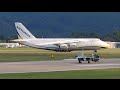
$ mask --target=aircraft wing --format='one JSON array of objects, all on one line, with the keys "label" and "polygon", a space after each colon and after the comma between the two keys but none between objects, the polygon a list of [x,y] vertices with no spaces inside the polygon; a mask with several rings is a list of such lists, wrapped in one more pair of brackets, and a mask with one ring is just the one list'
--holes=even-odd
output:
[{"label": "aircraft wing", "polygon": [[51,45],[49,44],[58,45],[64,44],[77,43],[81,41],[75,40],[77,41],[73,40],[74,41],[69,40],[64,40],[66,41],[58,41],[46,43],[36,44],[34,44],[39,46],[40,45]]}]

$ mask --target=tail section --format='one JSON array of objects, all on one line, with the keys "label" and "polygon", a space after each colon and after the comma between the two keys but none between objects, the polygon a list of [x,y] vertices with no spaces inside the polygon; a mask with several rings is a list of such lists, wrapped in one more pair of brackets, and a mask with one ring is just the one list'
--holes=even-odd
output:
[{"label": "tail section", "polygon": [[27,29],[22,23],[16,22],[15,21],[15,26],[17,30],[19,40],[20,39],[36,39]]}]

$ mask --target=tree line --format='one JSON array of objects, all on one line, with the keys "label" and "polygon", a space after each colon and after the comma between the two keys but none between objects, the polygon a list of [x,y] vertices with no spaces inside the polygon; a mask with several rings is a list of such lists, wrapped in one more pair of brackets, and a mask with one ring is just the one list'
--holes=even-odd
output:
[{"label": "tree line", "polygon": [[7,43],[12,42],[9,40],[17,39],[18,38],[17,35],[13,36],[5,37],[4,35],[0,35],[0,43]]},{"label": "tree line", "polygon": [[120,42],[120,31],[115,31],[109,34],[106,34],[94,33],[78,32],[72,32],[70,36],[68,37],[73,38],[98,38],[105,41],[114,41],[112,42],[116,41],[114,42]]},{"label": "tree line", "polygon": [[[70,38],[98,38],[105,41],[114,41],[112,42],[116,41],[114,42],[120,42],[120,31],[118,30],[119,31],[115,31],[109,34],[103,34],[97,33],[93,33],[79,32],[73,32],[67,37]],[[5,35],[0,35],[0,43],[7,43],[11,41],[9,40],[17,39],[18,38],[17,35],[8,37],[3,36]],[[40,38],[42,37],[37,37]]]}]

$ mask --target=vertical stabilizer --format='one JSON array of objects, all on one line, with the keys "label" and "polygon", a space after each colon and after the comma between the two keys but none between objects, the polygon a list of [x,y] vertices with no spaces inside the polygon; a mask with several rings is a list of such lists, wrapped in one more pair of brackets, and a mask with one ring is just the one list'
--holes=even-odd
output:
[{"label": "vertical stabilizer", "polygon": [[35,39],[35,38],[28,30],[22,23],[16,22],[15,21],[15,26],[17,30],[18,36],[18,38],[23,39]]}]

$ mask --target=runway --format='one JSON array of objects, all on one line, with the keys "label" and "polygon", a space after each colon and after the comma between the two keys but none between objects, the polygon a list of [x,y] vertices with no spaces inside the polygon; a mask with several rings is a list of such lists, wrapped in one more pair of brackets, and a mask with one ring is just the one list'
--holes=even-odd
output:
[{"label": "runway", "polygon": [[78,70],[83,70],[98,69],[113,68],[120,68],[120,58],[116,59],[100,59],[100,61],[98,62],[92,62],[92,60],[90,64],[89,64],[85,61],[84,61],[80,64],[79,64],[77,59],[68,59],[59,61],[57,60],[58,61],[54,60],[56,61],[50,60],[52,61],[35,61],[19,62],[1,62],[0,65],[0,71],[1,75],[3,73],[20,73],[35,72],[45,72],[60,71]]}]

